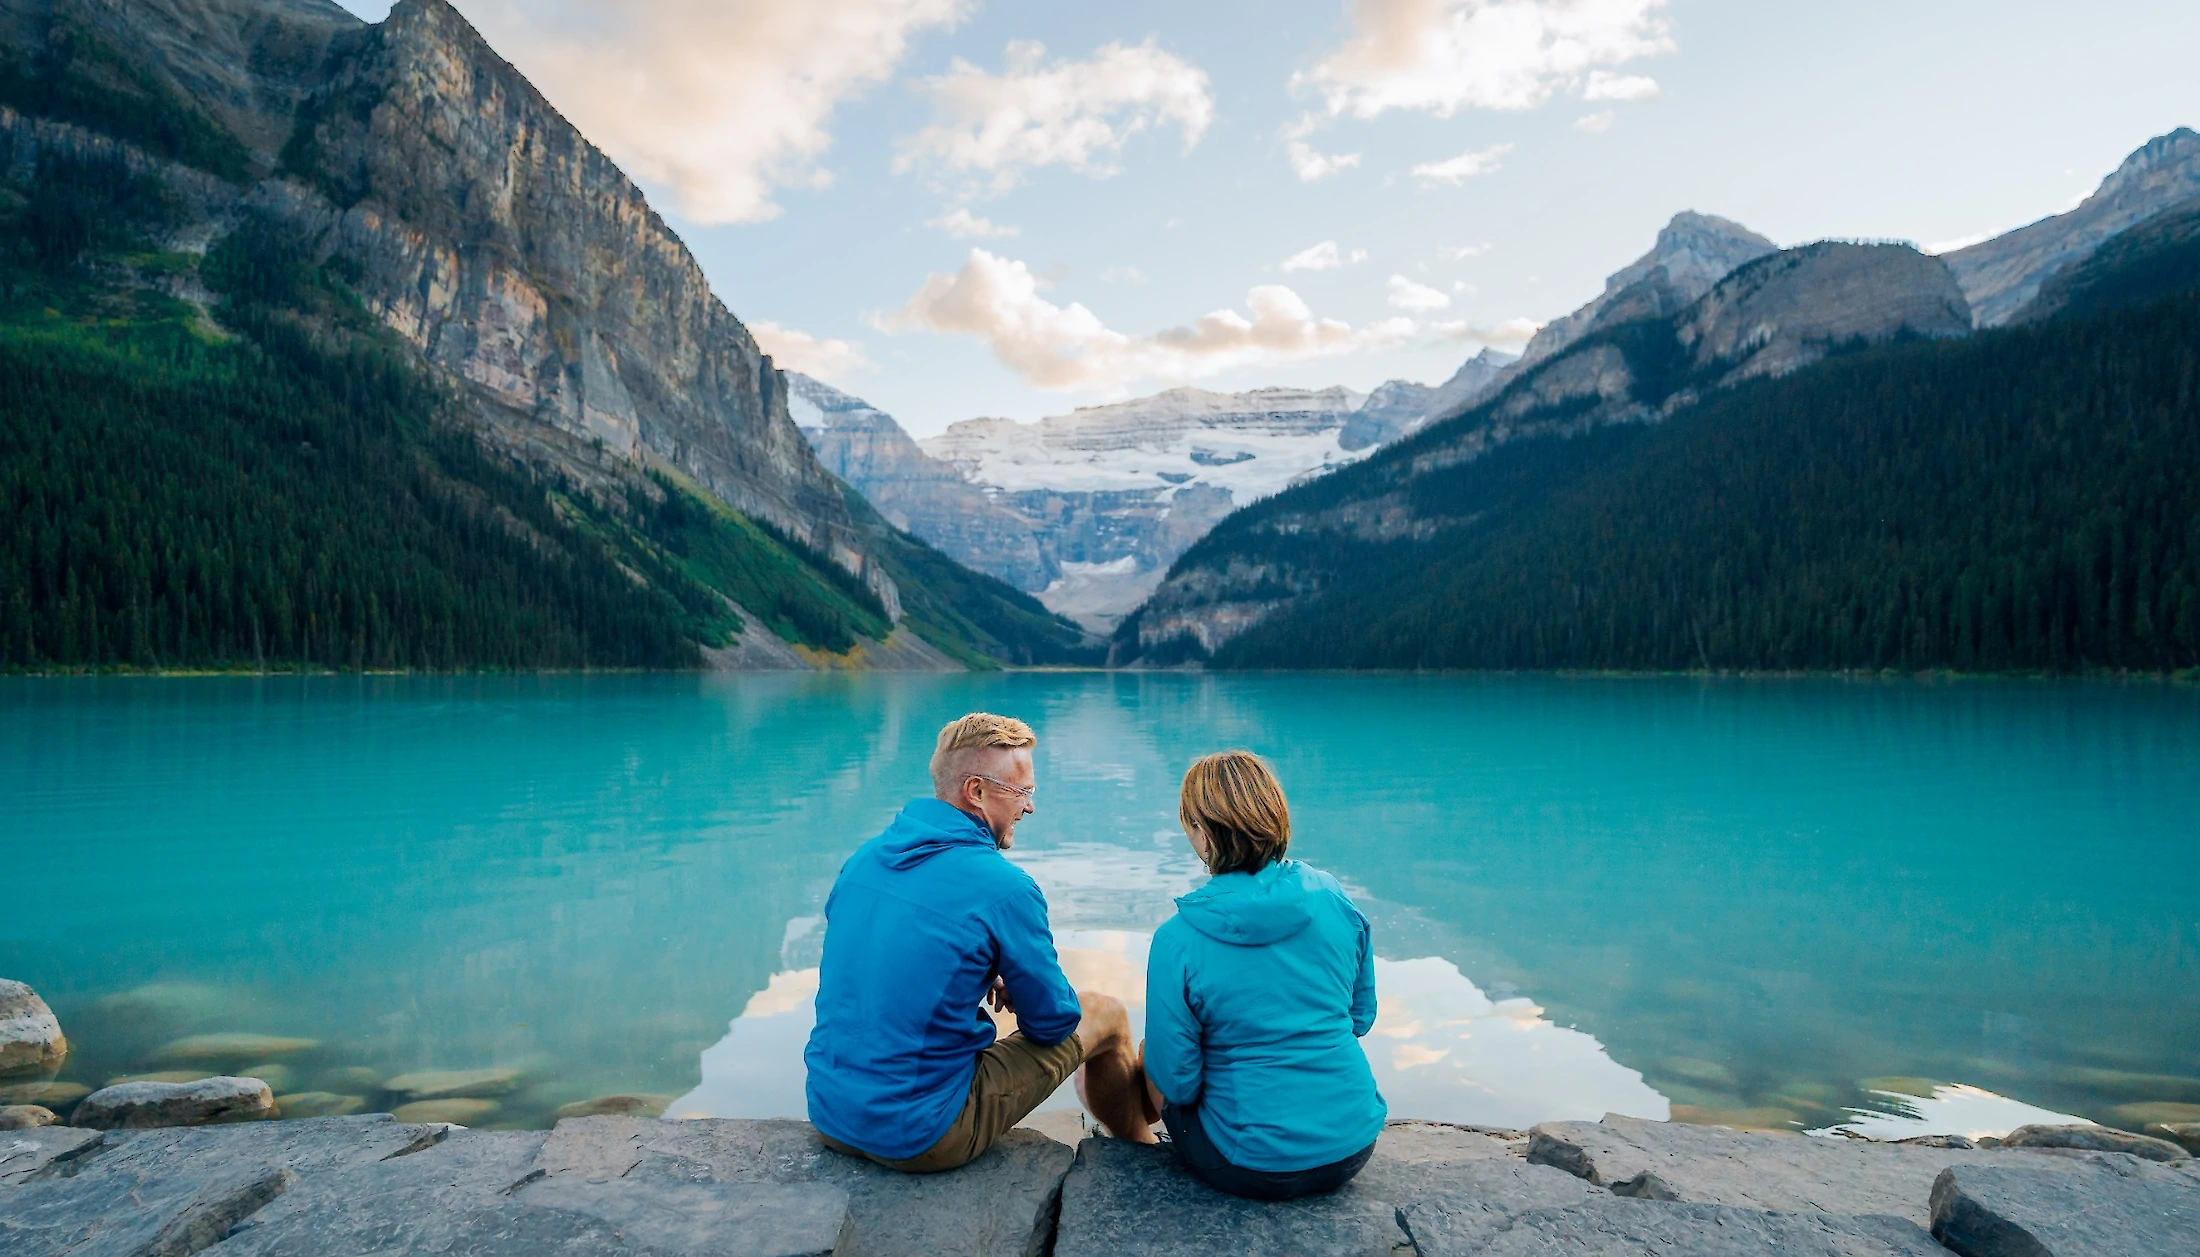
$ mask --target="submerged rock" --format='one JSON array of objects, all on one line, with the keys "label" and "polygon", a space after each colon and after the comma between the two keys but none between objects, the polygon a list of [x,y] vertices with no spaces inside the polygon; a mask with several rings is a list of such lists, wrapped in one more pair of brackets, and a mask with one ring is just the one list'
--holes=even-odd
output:
[{"label": "submerged rock", "polygon": [[2018,1127],[2003,1138],[2003,1146],[2013,1148],[2062,1149],[2125,1153],[2152,1161],[2183,1160],[2187,1154],[2181,1146],[2169,1141],[2101,1126],[2087,1125],[2029,1125]]},{"label": "submerged rock", "polygon": [[460,1125],[467,1125],[493,1115],[502,1107],[497,1101],[470,1097],[452,1097],[438,1100],[417,1101],[397,1107],[392,1113],[399,1121],[414,1123],[444,1122]]},{"label": "submerged rock", "polygon": [[2154,1123],[2146,1127],[2145,1134],[2177,1143],[2191,1153],[2200,1157],[2200,1121],[2188,1122]]},{"label": "submerged rock", "polygon": [[623,1116],[655,1118],[661,1116],[673,1097],[654,1095],[612,1095],[561,1105],[554,1112],[558,1119],[597,1116]]},{"label": "submerged rock", "polygon": [[53,1110],[37,1105],[10,1105],[0,1107],[0,1131],[31,1129],[55,1124],[58,1119]]},{"label": "submerged rock", "polygon": [[30,986],[17,981],[0,978],[0,1076],[56,1070],[68,1053],[68,1045],[57,1018],[43,1000]]},{"label": "submerged rock", "polygon": [[68,1105],[92,1093],[92,1088],[77,1083],[56,1081],[41,1081],[0,1086],[0,1104],[33,1104],[51,1107]]},{"label": "submerged rock", "polygon": [[263,1120],[275,1115],[273,1094],[265,1082],[253,1078],[215,1077],[187,1083],[136,1082],[103,1089],[84,1098],[70,1118],[74,1125],[92,1129],[135,1129]]},{"label": "submerged rock", "polygon": [[392,1078],[383,1085],[386,1090],[420,1100],[454,1097],[489,1097],[506,1095],[517,1089],[523,1080],[523,1074],[516,1069],[492,1068],[469,1070],[419,1071]]},{"label": "submerged rock", "polygon": [[238,1063],[293,1055],[319,1048],[320,1040],[249,1033],[218,1033],[191,1036],[168,1043],[154,1053],[155,1059],[166,1062]]},{"label": "submerged rock", "polygon": [[363,1112],[366,1104],[364,1096],[340,1094],[322,1091],[309,1091],[276,1095],[276,1104],[281,1118],[288,1119],[347,1116]]},{"label": "submerged rock", "polygon": [[2109,1116],[2125,1129],[2143,1130],[2152,1125],[2160,1125],[2200,1123],[2200,1104],[2168,1102],[2151,1102],[2120,1105],[2109,1110]]},{"label": "submerged rock", "polygon": [[367,1093],[381,1088],[381,1076],[373,1069],[362,1066],[349,1066],[327,1071],[319,1076],[320,1089],[344,1093]]},{"label": "submerged rock", "polygon": [[216,1076],[211,1070],[164,1070],[115,1076],[107,1080],[106,1085],[111,1087],[136,1082],[180,1083],[197,1081]]}]

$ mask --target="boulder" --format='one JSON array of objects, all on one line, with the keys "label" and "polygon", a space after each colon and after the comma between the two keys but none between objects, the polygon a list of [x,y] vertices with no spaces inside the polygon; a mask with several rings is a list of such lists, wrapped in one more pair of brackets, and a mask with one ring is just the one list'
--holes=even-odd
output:
[{"label": "boulder", "polygon": [[384,1089],[417,1100],[457,1097],[492,1097],[506,1095],[517,1089],[523,1080],[522,1072],[511,1069],[477,1069],[445,1071],[419,1071],[393,1078],[383,1084]]},{"label": "boulder", "polygon": [[2090,1124],[2078,1125],[2029,1125],[2018,1127],[2003,1138],[2003,1146],[2011,1148],[2066,1149],[2124,1153],[2154,1161],[2172,1161],[2184,1159],[2187,1155],[2183,1147],[2171,1141]]},{"label": "boulder", "polygon": [[53,1125],[58,1121],[57,1115],[50,1109],[37,1105],[10,1105],[0,1107],[0,1131],[27,1129]]},{"label": "boulder", "polygon": [[18,981],[0,979],[0,1076],[56,1070],[68,1053],[67,1041],[53,1012],[31,987]]},{"label": "boulder", "polygon": [[318,1091],[285,1093],[275,1097],[279,1116],[285,1119],[345,1116],[361,1113],[365,1108],[365,1097]]},{"label": "boulder", "polygon": [[444,1099],[419,1101],[399,1106],[392,1113],[400,1122],[436,1122],[469,1125],[496,1114],[502,1108],[498,1101],[467,1097],[455,1097]]},{"label": "boulder", "polygon": [[70,1118],[75,1125],[95,1129],[129,1129],[262,1120],[275,1115],[273,1094],[267,1084],[254,1078],[215,1077],[187,1083],[136,1082],[105,1088],[84,1098]]},{"label": "boulder", "polygon": [[1960,1257],[2132,1257],[2200,1252],[2200,1174],[2123,1157],[2076,1159],[2033,1157],[2029,1162],[1951,1166],[1937,1177],[1930,1196],[1932,1234]]},{"label": "boulder", "polygon": [[1759,1211],[1720,1205],[1645,1203],[1608,1199],[1599,1202],[1524,1213],[1486,1243],[1469,1248],[1453,1247],[1416,1229],[1414,1236],[1419,1257],[1469,1253],[1491,1257],[1639,1257],[1643,1254],[1684,1254],[1688,1257],[1898,1257],[1945,1257],[1945,1252],[1923,1228],[1905,1220],[1882,1216],[1851,1217]]},{"label": "boulder", "polygon": [[107,1137],[101,1132],[61,1126],[45,1126],[35,1128],[19,1129],[0,1135],[0,1186],[22,1183],[51,1164],[64,1163],[99,1149]]},{"label": "boulder", "polygon": [[1922,1227],[1930,1220],[1926,1201],[1936,1174],[1950,1164],[2031,1154],[1882,1143],[1771,1132],[1744,1132],[1607,1115],[1601,1122],[1545,1123],[1532,1130],[1526,1158],[1607,1186],[1632,1182],[1647,1186],[1641,1175],[1654,1175],[1660,1192],[1680,1201],[1728,1205],[1755,1210],[1859,1216],[1881,1214],[1903,1218]]},{"label": "boulder", "polygon": [[1216,1192],[1182,1170],[1169,1147],[1094,1137],[1083,1142],[1061,1190],[1061,1213],[1053,1251],[1057,1257],[1159,1257],[1164,1254],[1287,1253],[1297,1257],[1388,1257],[1409,1242],[1398,1224],[1396,1207],[1371,1195],[1350,1190],[1281,1203],[1248,1201]]},{"label": "boulder", "polygon": [[1030,1130],[1013,1130],[985,1154],[953,1174],[906,1175],[827,1149],[813,1128],[802,1122],[717,1119],[670,1121],[608,1116],[561,1120],[543,1147],[535,1167],[549,1181],[654,1182],[669,1178],[726,1184],[810,1184],[841,1189],[848,1200],[849,1228],[843,1251],[890,1257],[894,1254],[1015,1255],[1043,1252],[1053,1222],[1055,1200],[1074,1155],[1070,1148]]},{"label": "boulder", "polygon": [[38,1081],[0,1086],[0,1103],[13,1104],[32,1104],[50,1107],[65,1107],[92,1093],[92,1088],[77,1083],[56,1081]]},{"label": "boulder", "polygon": [[167,1043],[154,1053],[155,1059],[164,1062],[220,1064],[242,1064],[246,1062],[288,1056],[317,1049],[320,1045],[319,1040],[248,1033],[216,1033],[190,1036]]}]

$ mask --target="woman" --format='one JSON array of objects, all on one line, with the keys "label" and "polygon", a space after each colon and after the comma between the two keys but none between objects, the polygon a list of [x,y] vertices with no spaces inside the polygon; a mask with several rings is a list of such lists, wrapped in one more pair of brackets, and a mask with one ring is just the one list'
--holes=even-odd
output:
[{"label": "woman", "polygon": [[1278,1200],[1337,1189],[1369,1160],[1387,1112],[1357,1038],[1369,1032],[1377,1012],[1370,927],[1333,877],[1285,857],[1291,833],[1282,787],[1265,763],[1249,752],[1231,750],[1194,762],[1183,780],[1179,817],[1194,850],[1213,876],[1203,887],[1177,900],[1179,913],[1155,934],[1149,960],[1144,1066],[1151,1100],[1165,1121],[1178,1156],[1194,1174],[1218,1190],[1255,1199]]}]

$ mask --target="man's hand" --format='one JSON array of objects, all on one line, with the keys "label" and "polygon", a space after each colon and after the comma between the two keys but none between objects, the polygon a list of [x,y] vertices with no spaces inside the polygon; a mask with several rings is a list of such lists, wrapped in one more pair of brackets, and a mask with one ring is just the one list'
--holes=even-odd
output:
[{"label": "man's hand", "polygon": [[1015,1009],[1003,978],[995,975],[988,996],[991,1006],[996,1011],[1004,1011],[1014,1015]]}]

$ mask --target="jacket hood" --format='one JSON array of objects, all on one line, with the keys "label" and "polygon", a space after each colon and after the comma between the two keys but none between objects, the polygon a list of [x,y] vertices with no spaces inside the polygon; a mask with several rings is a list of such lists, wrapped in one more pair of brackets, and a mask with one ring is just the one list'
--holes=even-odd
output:
[{"label": "jacket hood", "polygon": [[886,866],[899,870],[911,868],[946,850],[958,847],[977,846],[996,851],[997,844],[990,828],[981,821],[940,800],[926,798],[913,800],[904,807],[881,837],[879,857]]},{"label": "jacket hood", "polygon": [[1312,898],[1321,889],[1308,869],[1297,861],[1279,860],[1254,873],[1230,873],[1212,877],[1206,885],[1176,900],[1180,916],[1197,931],[1218,941],[1238,945],[1266,945],[1290,938],[1312,923]]}]

